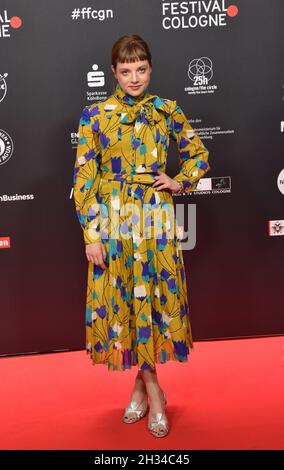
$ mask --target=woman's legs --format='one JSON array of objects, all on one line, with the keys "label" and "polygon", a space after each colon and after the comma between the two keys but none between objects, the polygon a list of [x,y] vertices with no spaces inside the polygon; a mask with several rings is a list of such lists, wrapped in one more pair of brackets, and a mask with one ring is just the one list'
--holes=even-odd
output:
[{"label": "woman's legs", "polygon": [[148,370],[144,371],[138,370],[133,390],[131,396],[131,400],[137,401],[139,403],[144,399],[146,394],[148,394],[149,404],[152,409],[152,413],[155,413],[161,411],[161,406],[163,403],[163,394],[162,389],[158,382],[157,372],[155,368],[155,371],[150,371]]},{"label": "woman's legs", "polygon": [[[137,410],[144,410],[146,405],[147,407],[147,402],[145,406],[145,403],[147,398],[147,392],[146,387],[141,374],[139,370],[138,372],[135,381],[135,382],[131,395],[129,404],[131,402],[135,402],[139,405],[138,406]],[[136,411],[130,411],[130,410],[124,413],[124,419],[128,422],[133,422],[133,420],[137,421],[137,416],[135,412]]]},{"label": "woman's legs", "polygon": [[138,403],[142,402],[145,397],[147,393],[145,383],[142,376],[141,371],[138,371],[135,381],[134,387],[131,396],[131,401],[137,401]]},{"label": "woman's legs", "polygon": [[161,412],[163,407],[163,391],[158,381],[157,370],[153,371],[148,370],[140,371],[149,399],[149,403],[152,413]]},{"label": "woman's legs", "polygon": [[[158,381],[157,371],[156,368],[153,372],[148,370],[144,371],[140,371],[143,378],[148,396],[149,405],[150,409],[149,414],[149,421],[153,420],[154,416],[153,415],[158,412],[163,413],[165,408],[164,397],[163,391]],[[162,432],[164,431],[164,427],[161,425],[157,425],[155,431]]]},{"label": "woman's legs", "polygon": [[[135,401],[140,404],[139,409],[142,409],[142,404],[148,396],[149,409],[149,415],[148,422],[153,421],[155,413],[163,413],[165,408],[164,398],[164,394],[162,389],[158,381],[157,373],[156,368],[153,372],[148,370],[144,371],[138,370],[135,380],[134,388],[133,388],[131,396],[130,401]],[[133,412],[129,412],[127,416],[128,422],[136,418],[136,414]],[[157,425],[155,431],[163,434],[165,430],[163,425]]]}]

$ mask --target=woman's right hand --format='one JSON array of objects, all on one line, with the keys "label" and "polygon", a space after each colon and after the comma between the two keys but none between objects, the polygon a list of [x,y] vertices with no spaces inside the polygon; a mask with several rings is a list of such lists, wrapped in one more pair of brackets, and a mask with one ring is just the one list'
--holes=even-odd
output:
[{"label": "woman's right hand", "polygon": [[104,261],[106,257],[106,250],[104,244],[101,242],[93,242],[95,243],[86,244],[85,250],[88,261],[90,261],[104,269],[108,268],[107,267],[104,262]]}]

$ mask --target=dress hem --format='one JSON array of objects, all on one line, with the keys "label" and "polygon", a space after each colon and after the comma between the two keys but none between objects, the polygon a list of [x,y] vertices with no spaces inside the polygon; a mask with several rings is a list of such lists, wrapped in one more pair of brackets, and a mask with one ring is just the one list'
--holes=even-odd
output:
[{"label": "dress hem", "polygon": [[[110,365],[108,361],[94,361],[90,350],[86,349],[86,354],[89,355],[91,361],[93,366],[101,364],[101,365],[105,365],[108,367],[108,371],[124,371],[129,370],[133,368],[139,364],[135,361],[133,361],[128,365],[124,367],[114,367]],[[189,361],[189,357],[192,352],[194,352],[194,346],[192,345],[193,346],[188,346],[188,352],[187,356],[184,357],[184,359],[180,359],[173,355],[170,355],[170,357],[163,361],[162,361],[157,358],[155,358],[155,364],[165,364],[170,361],[173,362],[188,363]],[[152,368],[147,366],[147,370],[155,370]],[[143,369],[142,369],[138,367],[138,370],[142,370],[143,372]]]}]

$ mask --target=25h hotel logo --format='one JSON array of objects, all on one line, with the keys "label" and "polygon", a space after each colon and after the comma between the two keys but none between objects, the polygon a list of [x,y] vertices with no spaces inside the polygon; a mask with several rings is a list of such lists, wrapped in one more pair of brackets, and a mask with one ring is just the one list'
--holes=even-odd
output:
[{"label": "25h hotel logo", "polygon": [[9,38],[11,35],[11,30],[20,28],[22,24],[22,20],[21,18],[17,16],[13,16],[9,18],[7,9],[2,11],[0,9],[0,39]]}]

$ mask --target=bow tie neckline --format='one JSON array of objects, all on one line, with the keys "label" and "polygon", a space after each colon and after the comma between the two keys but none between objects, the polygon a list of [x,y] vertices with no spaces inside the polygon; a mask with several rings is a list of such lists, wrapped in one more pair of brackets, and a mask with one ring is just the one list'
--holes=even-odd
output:
[{"label": "bow tie neckline", "polygon": [[161,100],[157,95],[150,94],[148,91],[148,87],[144,89],[142,93],[136,97],[134,97],[127,93],[122,90],[119,84],[117,84],[114,94],[118,101],[126,106],[127,109],[126,112],[121,113],[121,122],[127,124],[137,120],[146,124],[154,125],[161,120],[161,115],[157,110],[155,104],[155,100]]}]

